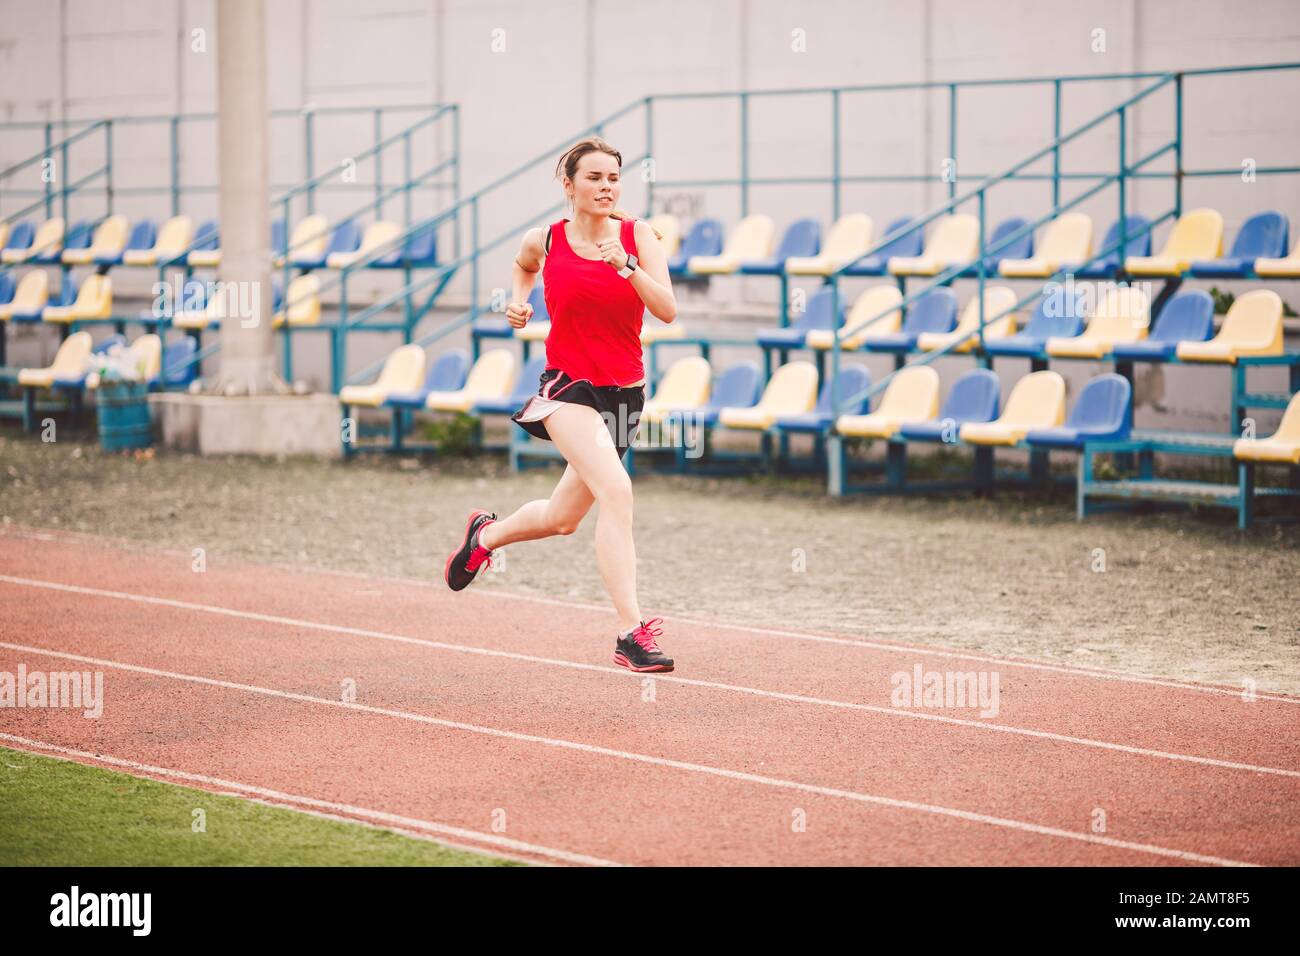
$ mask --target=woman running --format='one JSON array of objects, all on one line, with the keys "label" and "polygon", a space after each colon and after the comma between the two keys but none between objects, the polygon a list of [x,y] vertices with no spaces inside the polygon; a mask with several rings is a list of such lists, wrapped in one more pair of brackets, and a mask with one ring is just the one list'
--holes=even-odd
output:
[{"label": "woman running", "polygon": [[544,270],[544,296],[552,324],[546,340],[546,367],[539,380],[539,391],[511,418],[533,436],[554,442],[568,464],[550,499],[531,500],[505,519],[479,509],[470,514],[461,547],[446,560],[445,577],[452,590],[463,590],[490,559],[494,550],[515,542],[573,533],[595,501],[599,503],[595,542],[599,569],[619,617],[614,662],[635,671],[672,671],[675,665],[656,644],[662,618],[642,619],[637,597],[632,483],[621,459],[634,440],[646,395],[640,333],[645,309],[667,324],[676,318],[676,304],[658,232],[619,209],[621,154],[597,136],[578,142],[560,158],[556,171],[572,209],[572,218],[526,232],[513,269],[512,296],[506,315],[513,328],[523,328],[533,313],[527,300],[538,272]]}]

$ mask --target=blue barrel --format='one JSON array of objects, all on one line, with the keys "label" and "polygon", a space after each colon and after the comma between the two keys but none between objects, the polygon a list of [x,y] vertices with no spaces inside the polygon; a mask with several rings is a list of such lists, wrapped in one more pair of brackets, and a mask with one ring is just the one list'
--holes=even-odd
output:
[{"label": "blue barrel", "polygon": [[97,417],[101,448],[107,451],[152,447],[153,441],[147,387],[144,383],[127,381],[101,381],[97,391]]}]

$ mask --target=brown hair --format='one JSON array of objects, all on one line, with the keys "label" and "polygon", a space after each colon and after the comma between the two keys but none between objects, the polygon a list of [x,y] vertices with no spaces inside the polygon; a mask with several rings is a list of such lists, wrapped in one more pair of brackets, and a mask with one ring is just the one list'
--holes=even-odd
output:
[{"label": "brown hair", "polygon": [[[618,150],[598,136],[593,135],[580,140],[562,155],[557,163],[555,178],[560,179],[564,177],[575,179],[580,159],[585,155],[592,152],[603,152],[613,157],[621,170],[623,163],[621,154]],[[610,214],[611,218],[622,220],[632,220],[637,218],[623,209],[613,209]],[[663,235],[651,224],[651,228],[658,240],[663,241]]]}]

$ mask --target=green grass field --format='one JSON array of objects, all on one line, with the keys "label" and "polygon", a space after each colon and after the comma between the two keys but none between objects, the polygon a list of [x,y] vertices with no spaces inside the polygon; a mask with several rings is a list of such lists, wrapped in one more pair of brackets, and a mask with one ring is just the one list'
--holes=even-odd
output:
[{"label": "green grass field", "polygon": [[[286,866],[492,866],[517,864],[362,825],[336,821],[200,790],[0,747],[0,866]],[[203,809],[205,832],[193,831],[194,809]]]}]

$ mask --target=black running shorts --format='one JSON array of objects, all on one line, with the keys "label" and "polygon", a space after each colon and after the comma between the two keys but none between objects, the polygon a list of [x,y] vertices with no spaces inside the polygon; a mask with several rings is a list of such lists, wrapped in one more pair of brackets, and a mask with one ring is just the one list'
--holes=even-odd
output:
[{"label": "black running shorts", "polygon": [[566,402],[588,406],[601,414],[620,458],[635,440],[645,400],[645,386],[596,386],[586,379],[575,380],[559,369],[548,368],[540,375],[538,394],[530,398],[511,418],[532,436],[546,440],[552,440],[546,428],[545,417],[555,410],[559,403]]}]

